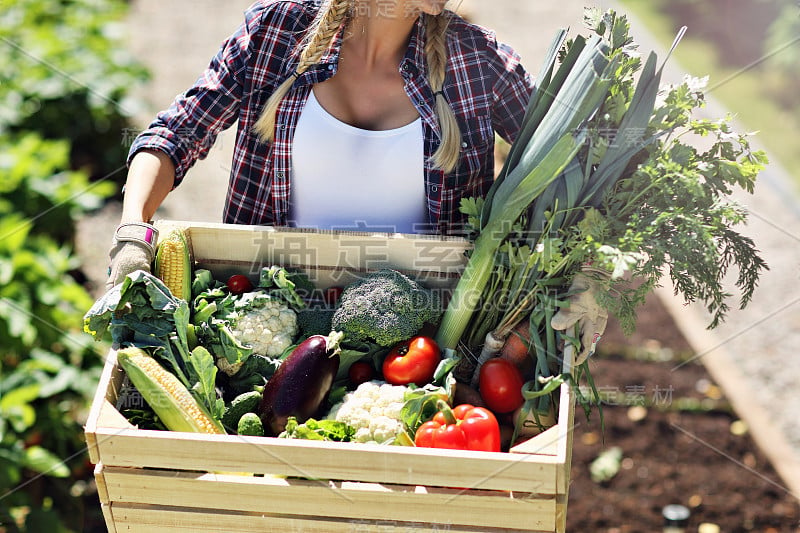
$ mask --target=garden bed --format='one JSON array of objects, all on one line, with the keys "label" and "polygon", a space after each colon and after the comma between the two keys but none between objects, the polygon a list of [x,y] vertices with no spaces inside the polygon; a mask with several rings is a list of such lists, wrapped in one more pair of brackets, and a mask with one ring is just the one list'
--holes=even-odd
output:
[{"label": "garden bed", "polygon": [[[602,343],[602,353],[592,361],[591,369],[598,388],[608,401],[603,410],[605,430],[601,428],[597,411],[588,422],[581,412],[576,413],[568,521],[568,531],[625,532],[658,531],[662,525],[661,510],[665,505],[680,504],[690,508],[691,514],[689,532],[705,522],[716,524],[726,533],[755,531],[776,533],[800,531],[800,506],[757,445],[705,368],[697,361],[681,365],[692,353],[687,342],[654,296],[641,311],[637,332],[630,340],[623,337],[612,323]],[[601,452],[615,446],[621,448],[623,457],[618,474],[605,483],[595,483],[590,476],[590,465]]]}]

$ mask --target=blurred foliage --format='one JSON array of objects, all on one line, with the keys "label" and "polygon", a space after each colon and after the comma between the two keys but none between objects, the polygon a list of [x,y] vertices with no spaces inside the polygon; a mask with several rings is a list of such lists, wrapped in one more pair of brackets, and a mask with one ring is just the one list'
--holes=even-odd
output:
[{"label": "blurred foliage", "polygon": [[796,0],[657,0],[658,9],[671,17],[679,24],[687,24],[691,35],[712,44],[719,64],[724,67],[747,69],[756,69],[761,76],[765,96],[772,97],[786,108],[800,108],[800,94],[797,90],[800,79],[800,6]]},{"label": "blurred foliage", "polygon": [[83,531],[85,515],[100,513],[95,494],[90,494],[92,471],[87,459],[82,427],[96,387],[107,346],[96,344],[81,331],[82,316],[92,303],[89,293],[72,275],[81,266],[69,243],[76,219],[101,203],[114,187],[106,181],[92,185],[85,173],[67,170],[69,142],[44,140],[36,134],[31,133],[18,137],[0,135],[0,145],[8,147],[0,156],[0,488],[0,531]]},{"label": "blurred foliage", "polygon": [[125,43],[122,19],[129,5],[124,0],[11,0],[4,3],[0,15],[0,44],[3,60],[0,64],[0,133],[36,131],[46,138],[71,140],[70,167],[86,169],[92,179],[100,179],[109,175],[121,185],[125,172],[116,172],[125,161],[127,148],[121,138],[139,104],[131,95],[131,89],[146,80],[147,72],[133,57]]},{"label": "blurred foliage", "polygon": [[793,0],[783,0],[783,7],[779,15],[769,27],[765,42],[764,51],[767,58],[767,64],[774,72],[768,79],[768,88],[777,101],[788,108],[800,108],[800,95],[797,90],[800,85],[800,4]]},{"label": "blurred foliage", "polygon": [[661,11],[669,15],[679,23],[688,25],[690,33],[693,37],[714,43],[719,63],[724,66],[745,67],[761,59],[768,28],[777,17],[784,3],[792,0],[657,0],[656,3]]},{"label": "blurred foliage", "polygon": [[108,348],[82,332],[82,317],[93,301],[82,283],[81,263],[73,248],[77,221],[99,207],[116,192],[126,172],[117,172],[113,179],[98,179],[124,165],[126,148],[120,140],[133,108],[129,95],[132,88],[145,79],[145,71],[132,60],[122,40],[122,21],[128,6],[124,0],[10,0],[0,10],[0,44],[3,60],[0,64],[0,316],[0,532],[31,532],[104,531],[104,524],[82,432]]}]

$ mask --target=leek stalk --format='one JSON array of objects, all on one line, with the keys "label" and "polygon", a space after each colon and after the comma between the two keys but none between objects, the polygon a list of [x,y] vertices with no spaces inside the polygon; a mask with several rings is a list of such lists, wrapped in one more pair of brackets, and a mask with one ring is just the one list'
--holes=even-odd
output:
[{"label": "leek stalk", "polygon": [[493,270],[496,252],[509,234],[517,220],[539,194],[554,180],[558,177],[567,165],[577,154],[584,140],[584,135],[567,133],[555,144],[542,161],[523,178],[515,190],[515,195],[493,216],[491,221],[476,239],[473,251],[448,305],[435,339],[441,349],[455,349],[473,314]]}]

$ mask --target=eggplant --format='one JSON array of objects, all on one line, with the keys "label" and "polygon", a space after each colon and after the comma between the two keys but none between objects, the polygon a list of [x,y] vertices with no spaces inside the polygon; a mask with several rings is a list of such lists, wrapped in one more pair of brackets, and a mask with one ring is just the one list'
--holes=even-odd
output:
[{"label": "eggplant", "polygon": [[258,412],[267,436],[276,436],[284,430],[289,417],[295,417],[300,424],[312,417],[317,417],[330,391],[340,363],[339,344],[342,334],[333,332],[329,336],[317,335],[311,336],[298,345],[280,365],[265,386]]}]

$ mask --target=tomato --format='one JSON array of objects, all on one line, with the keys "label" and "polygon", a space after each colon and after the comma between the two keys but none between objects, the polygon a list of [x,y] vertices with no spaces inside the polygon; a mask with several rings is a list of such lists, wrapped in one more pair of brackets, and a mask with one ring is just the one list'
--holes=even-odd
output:
[{"label": "tomato", "polygon": [[250,291],[254,288],[250,280],[246,275],[236,274],[229,277],[226,284],[230,292],[237,295]]},{"label": "tomato", "polygon": [[521,392],[523,384],[523,378],[517,367],[509,361],[501,358],[494,358],[486,362],[481,368],[479,375],[479,391],[488,408],[496,413],[509,413],[519,407],[524,401]]},{"label": "tomato", "polygon": [[344,289],[340,286],[332,286],[325,289],[323,296],[323,301],[327,306],[332,307],[336,305]]},{"label": "tomato", "polygon": [[375,371],[372,365],[365,361],[357,361],[351,365],[348,372],[349,381],[355,386],[371,380],[375,377]]},{"label": "tomato", "polygon": [[392,348],[383,363],[382,370],[385,380],[394,385],[405,385],[413,383],[419,386],[423,386],[431,381],[438,365],[441,360],[441,353],[439,347],[431,337],[417,336],[397,344]]}]

